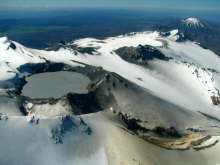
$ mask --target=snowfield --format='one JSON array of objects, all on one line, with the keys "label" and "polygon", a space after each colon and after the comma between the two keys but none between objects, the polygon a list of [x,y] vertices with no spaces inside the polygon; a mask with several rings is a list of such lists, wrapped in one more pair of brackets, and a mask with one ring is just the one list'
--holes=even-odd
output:
[{"label": "snowfield", "polygon": [[[23,78],[30,73],[23,71],[21,72],[18,68],[28,63],[36,63],[55,62],[64,63],[74,67],[79,66],[83,67],[82,63],[94,66],[99,66],[108,71],[116,73],[126,79],[142,87],[152,95],[157,97],[167,102],[185,109],[192,113],[197,113],[201,112],[209,115],[214,118],[216,123],[219,124],[220,116],[220,101],[218,104],[218,99],[220,99],[220,58],[210,50],[205,49],[201,47],[196,43],[190,41],[182,42],[177,42],[178,36],[178,30],[174,30],[166,37],[161,36],[159,32],[144,32],[132,33],[102,40],[91,38],[80,39],[67,44],[69,46],[76,46],[81,48],[94,48],[94,53],[82,52],[64,47],[62,47],[57,50],[38,50],[26,47],[5,37],[0,38],[0,140],[0,164],[5,165],[24,165],[28,164],[39,165],[45,165],[49,164],[58,165],[62,164],[67,165],[73,164],[82,165],[88,164],[95,165],[127,165],[131,164],[144,165],[159,165],[163,164],[176,165],[212,165],[219,164],[220,160],[218,155],[220,151],[220,145],[218,142],[215,146],[199,151],[192,150],[182,151],[176,151],[166,150],[143,140],[135,136],[124,130],[120,122],[111,114],[107,112],[101,112],[87,115],[77,116],[67,116],[66,110],[70,111],[68,106],[65,107],[65,102],[61,100],[51,107],[49,104],[39,105],[33,108],[40,109],[37,113],[25,116],[20,112],[16,98],[10,98],[8,93],[16,88],[17,79]],[[147,61],[147,65],[141,65],[122,59],[115,51],[120,48],[125,47],[136,47],[140,45],[149,45],[154,47],[161,51],[170,60],[164,60],[156,59]],[[205,147],[219,140],[219,132],[214,132],[211,139],[206,142]],[[189,25],[193,24],[200,25],[196,20],[186,20]],[[184,123],[188,124],[187,119],[179,119],[179,123]],[[25,106],[32,107],[30,103]],[[163,115],[157,117],[163,119]],[[66,111],[61,111],[63,107]],[[45,117],[46,112],[49,116]],[[193,125],[190,127],[198,127]]]}]

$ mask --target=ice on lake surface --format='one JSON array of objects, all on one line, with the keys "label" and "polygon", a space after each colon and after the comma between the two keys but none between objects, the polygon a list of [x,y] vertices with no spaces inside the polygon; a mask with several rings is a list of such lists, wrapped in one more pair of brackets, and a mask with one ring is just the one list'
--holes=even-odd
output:
[{"label": "ice on lake surface", "polygon": [[59,72],[50,72],[38,74],[32,76],[27,78],[27,83],[24,87],[22,91],[22,95],[27,96],[33,98],[50,98],[48,97],[58,98],[70,92],[83,94],[88,92],[87,87],[87,86],[90,82],[89,78],[79,73],[73,72],[61,71]]}]

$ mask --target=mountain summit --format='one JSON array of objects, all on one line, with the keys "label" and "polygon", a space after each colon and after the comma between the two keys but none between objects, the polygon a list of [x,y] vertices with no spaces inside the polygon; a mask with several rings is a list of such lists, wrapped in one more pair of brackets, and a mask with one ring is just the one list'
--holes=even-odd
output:
[{"label": "mountain summit", "polygon": [[198,18],[190,17],[188,18],[186,18],[179,20],[172,21],[168,23],[163,24],[158,26],[158,31],[166,32],[171,31],[174,29],[177,29],[179,33],[178,32],[179,36],[180,36],[178,41],[183,41],[189,40],[194,41],[198,43],[205,48],[209,49],[213,51],[217,54],[220,55],[220,49],[218,44],[216,43],[219,43],[220,34],[219,25],[214,24],[210,22],[207,22],[203,20],[199,20]]},{"label": "mountain summit", "polygon": [[200,35],[200,33],[204,33],[202,34],[209,32],[207,33],[211,32],[209,31],[210,29],[208,23],[200,21],[199,19],[190,17],[191,18],[187,18],[180,21],[177,26],[178,26],[178,29],[182,32],[187,34],[191,36],[192,35],[193,35],[195,36]]},{"label": "mountain summit", "polygon": [[184,18],[181,22],[183,26],[184,25],[190,28],[204,28],[205,26],[199,19],[195,18],[191,18],[193,17],[185,19]]}]

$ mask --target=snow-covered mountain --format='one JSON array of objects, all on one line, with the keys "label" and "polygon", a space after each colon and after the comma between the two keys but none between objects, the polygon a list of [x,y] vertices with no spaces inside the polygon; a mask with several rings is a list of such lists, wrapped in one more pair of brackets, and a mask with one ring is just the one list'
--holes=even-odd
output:
[{"label": "snow-covered mountain", "polygon": [[[0,124],[1,137],[0,146],[1,150],[0,159],[0,164],[46,164],[98,164],[102,165],[109,164],[173,164],[214,165],[220,163],[218,153],[220,149],[219,141],[220,123],[220,58],[210,50],[204,48],[192,41],[179,42],[179,30],[174,30],[165,34],[157,32],[138,32],[100,40],[93,38],[80,39],[69,43],[59,43],[45,50],[40,50],[28,48],[5,37],[0,38]],[[26,78],[34,74],[54,71],[68,71],[82,73],[92,80],[88,87],[88,94],[69,93],[57,99],[53,98],[32,98],[22,95],[21,91],[26,82]],[[197,19],[190,18],[183,21],[187,27],[205,28]],[[180,152],[175,150],[185,150]]]},{"label": "snow-covered mountain", "polygon": [[179,41],[183,41],[184,42],[188,40],[190,40],[198,43],[203,47],[209,49],[213,51],[218,55],[220,55],[220,50],[218,45],[219,41],[220,35],[219,25],[215,25],[215,24],[204,21],[197,18],[193,18],[189,17],[191,18],[187,18],[180,20],[172,22],[162,25],[157,25],[159,26],[158,30],[161,31],[166,32],[174,29],[178,29],[180,37]]},{"label": "snow-covered mountain", "polygon": [[213,35],[214,32],[211,25],[210,26],[207,22],[203,22],[196,18],[188,18],[181,20],[181,21],[178,25],[178,29],[180,33],[183,33],[186,37],[187,39],[194,40],[196,41],[199,37],[203,37],[209,35]]},{"label": "snow-covered mountain", "polygon": [[184,19],[182,20],[182,24],[189,27],[190,28],[205,28],[205,26],[199,19],[195,18],[186,18],[188,19]]}]

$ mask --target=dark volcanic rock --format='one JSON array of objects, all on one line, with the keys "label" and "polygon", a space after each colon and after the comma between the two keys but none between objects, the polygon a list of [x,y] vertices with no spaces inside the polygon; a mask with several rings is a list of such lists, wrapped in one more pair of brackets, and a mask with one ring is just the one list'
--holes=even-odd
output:
[{"label": "dark volcanic rock", "polygon": [[130,62],[135,63],[142,64],[146,64],[149,60],[153,60],[156,59],[168,61],[171,58],[167,57],[156,48],[149,45],[142,46],[144,45],[140,45],[137,47],[123,47],[116,50],[115,49],[116,54],[117,54],[123,59]]},{"label": "dark volcanic rock", "polygon": [[32,63],[28,63],[19,67],[20,68],[16,68],[20,71],[18,72],[26,72],[31,74],[35,74],[40,73],[49,72],[64,71],[70,69],[71,67],[65,64],[61,63],[55,63],[47,62],[45,63],[40,63],[36,64]]},{"label": "dark volcanic rock", "polygon": [[15,50],[16,48],[16,46],[12,41],[9,46],[11,48]]},{"label": "dark volcanic rock", "polygon": [[83,54],[87,53],[88,54],[94,55],[96,52],[96,48],[92,47],[77,47],[77,49],[76,50],[81,53]]},{"label": "dark volcanic rock", "polygon": [[220,103],[220,97],[212,96],[211,97],[212,103],[215,105],[219,105]]},{"label": "dark volcanic rock", "polygon": [[162,127],[156,127],[153,129],[148,129],[141,125],[141,123],[146,123],[146,121],[141,121],[141,120],[129,117],[127,114],[119,113],[119,115],[122,120],[125,124],[127,128],[128,129],[134,132],[138,135],[139,135],[139,132],[146,134],[150,133],[154,133],[155,135],[167,138],[180,138],[182,135],[173,127],[168,128]]},{"label": "dark volcanic rock", "polygon": [[62,40],[59,42],[59,43],[63,45],[66,45],[66,42]]},{"label": "dark volcanic rock", "polygon": [[79,115],[91,113],[97,112],[101,110],[103,110],[102,109],[99,102],[96,97],[94,93],[92,92],[88,94],[75,94],[71,93],[67,94],[67,98],[74,112],[74,114]]},{"label": "dark volcanic rock", "polygon": [[140,131],[145,132],[149,131],[149,130],[141,126],[140,126],[139,122],[140,124],[141,122],[142,121],[134,118],[130,118],[125,114],[119,113],[119,115],[122,120],[126,125],[126,127],[130,130],[134,131],[135,132]]},{"label": "dark volcanic rock", "polygon": [[75,55],[77,55],[77,53],[81,53],[83,54],[87,53],[88,54],[93,55],[98,51],[95,51],[99,48],[95,47],[81,47],[75,44],[68,44],[64,41],[60,41],[59,43],[55,44],[51,47],[50,47],[45,50],[52,51],[57,51],[62,48],[65,49],[67,49],[73,52],[74,52]]},{"label": "dark volcanic rock", "polygon": [[181,136],[177,130],[173,127],[167,128],[160,127],[156,127],[154,130],[155,133],[161,136],[170,137],[176,138],[180,138]]}]

